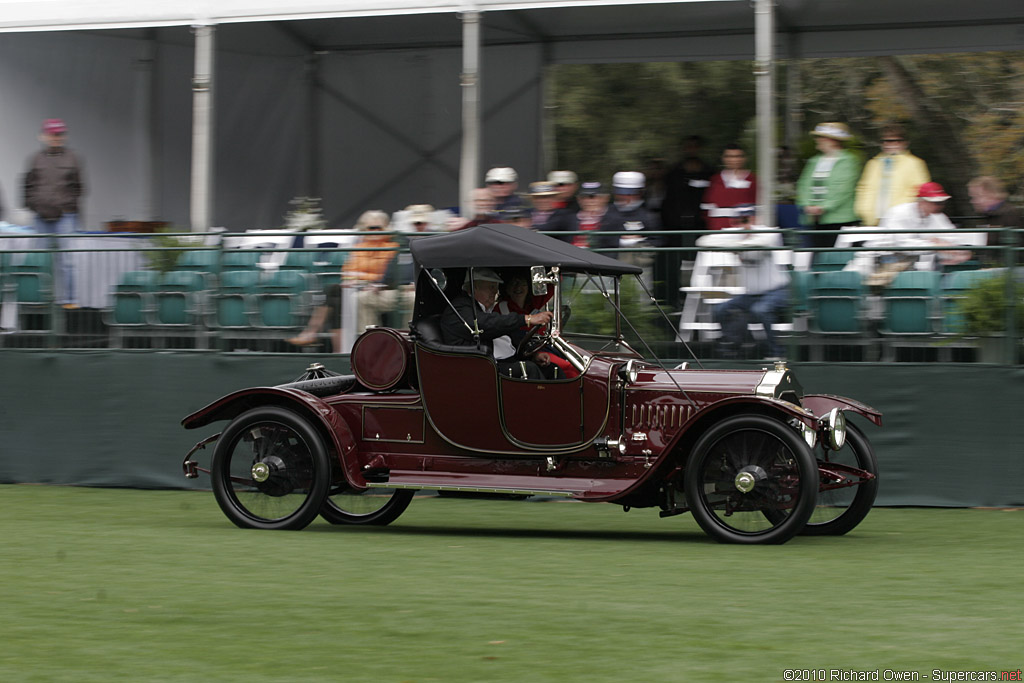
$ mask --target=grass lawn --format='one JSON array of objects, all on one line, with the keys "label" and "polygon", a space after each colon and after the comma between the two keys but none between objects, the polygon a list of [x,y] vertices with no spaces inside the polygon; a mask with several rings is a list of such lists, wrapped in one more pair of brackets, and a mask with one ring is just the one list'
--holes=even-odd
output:
[{"label": "grass lawn", "polygon": [[878,509],[845,538],[797,538],[783,546],[720,546],[706,537],[688,515],[659,520],[657,512],[571,502],[495,501],[417,497],[406,513],[388,528],[338,528],[319,521],[300,533],[239,530],[222,515],[210,492],[148,491],[0,485],[0,681],[611,681],[782,681],[786,669],[877,671],[909,671],[931,676],[933,671],[1017,671],[1024,663],[1022,607],[1024,511],[905,509]]}]

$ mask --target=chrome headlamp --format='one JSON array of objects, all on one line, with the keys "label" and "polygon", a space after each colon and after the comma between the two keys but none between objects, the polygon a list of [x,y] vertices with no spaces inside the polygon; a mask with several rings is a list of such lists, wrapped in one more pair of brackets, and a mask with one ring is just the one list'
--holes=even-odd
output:
[{"label": "chrome headlamp", "polygon": [[620,378],[629,384],[633,384],[637,381],[639,365],[635,359],[630,359],[621,367],[618,374]]},{"label": "chrome headlamp", "polygon": [[839,408],[833,408],[828,414],[820,419],[819,424],[819,429],[821,433],[822,442],[829,448],[834,451],[838,451],[842,449],[845,444],[846,438],[846,421],[845,416]]}]

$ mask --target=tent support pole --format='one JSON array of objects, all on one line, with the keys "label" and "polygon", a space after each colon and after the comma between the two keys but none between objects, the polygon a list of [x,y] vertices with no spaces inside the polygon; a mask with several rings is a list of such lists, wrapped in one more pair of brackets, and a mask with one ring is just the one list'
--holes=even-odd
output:
[{"label": "tent support pole", "polygon": [[195,38],[195,58],[193,82],[193,125],[190,216],[192,232],[206,232],[211,226],[212,195],[213,129],[213,87],[212,82],[214,55],[214,26],[208,25],[193,26]]},{"label": "tent support pole", "polygon": [[480,153],[480,62],[481,52],[480,29],[480,13],[476,11],[462,12],[463,32],[463,70],[461,75],[462,97],[462,144],[459,177],[459,191],[460,211],[461,217],[470,218],[476,213],[471,196],[479,178]]},{"label": "tent support pole", "polygon": [[774,209],[774,199],[776,179],[776,143],[774,93],[774,0],[755,0],[755,58],[754,69],[756,84],[756,95],[758,190],[757,223],[767,227],[775,227],[777,222]]}]

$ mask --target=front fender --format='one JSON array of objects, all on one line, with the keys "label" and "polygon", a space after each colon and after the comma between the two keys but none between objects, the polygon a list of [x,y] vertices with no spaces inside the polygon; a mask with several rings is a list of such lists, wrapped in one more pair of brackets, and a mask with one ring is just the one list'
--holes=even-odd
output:
[{"label": "front fender", "polygon": [[817,419],[811,411],[785,400],[753,395],[738,395],[707,405],[693,415],[679,432],[661,446],[657,457],[643,475],[623,490],[605,498],[589,498],[588,500],[615,500],[625,498],[636,493],[652,482],[666,481],[672,477],[674,472],[682,469],[689,454],[689,449],[710,426],[732,415],[745,412],[780,417],[785,420],[795,418],[812,427],[817,424]]},{"label": "front fender", "polygon": [[861,415],[877,426],[881,426],[883,413],[861,402],[849,398],[833,395],[815,394],[813,395],[805,395],[801,400],[802,404],[818,416],[824,415],[834,408],[838,408],[843,411],[851,411]]},{"label": "front fender", "polygon": [[273,387],[256,387],[236,391],[221,398],[184,418],[181,423],[187,429],[199,428],[221,420],[231,420],[250,409],[266,405],[274,405],[288,408],[310,419],[328,439],[328,443],[333,446],[346,479],[351,486],[361,489],[367,486],[359,472],[355,460],[356,441],[349,426],[336,411],[318,397],[297,389]]}]

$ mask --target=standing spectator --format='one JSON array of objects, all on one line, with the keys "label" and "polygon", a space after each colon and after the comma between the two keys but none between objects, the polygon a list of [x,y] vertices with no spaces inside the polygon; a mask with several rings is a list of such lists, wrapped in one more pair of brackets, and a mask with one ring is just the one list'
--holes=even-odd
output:
[{"label": "standing spectator", "polygon": [[[691,231],[704,229],[704,219],[701,210],[702,199],[709,186],[714,170],[699,156],[703,145],[703,139],[698,136],[691,136],[683,143],[681,160],[666,173],[665,180],[665,195],[661,209],[662,224],[665,230],[682,230]],[[669,242],[675,246],[693,246],[696,236],[688,235]],[[688,259],[693,261],[693,251]]]},{"label": "standing spectator", "polygon": [[926,162],[909,152],[905,129],[899,125],[888,125],[882,129],[882,151],[867,162],[856,188],[855,210],[863,225],[876,226],[888,210],[896,205],[915,201],[918,189],[922,184],[931,181]]},{"label": "standing spectator", "polygon": [[494,212],[496,203],[493,193],[487,188],[477,188],[472,191],[471,196],[473,203],[473,215],[468,221],[464,219],[453,219],[450,230],[460,230],[488,223],[497,222],[497,218]]},{"label": "standing spectator", "polygon": [[[660,245],[659,239],[641,233],[660,230],[660,223],[656,215],[647,209],[643,197],[646,181],[644,173],[633,171],[620,171],[613,175],[613,202],[622,222],[621,230],[631,233],[619,236],[616,246],[620,248],[645,247],[649,249]],[[653,253],[649,251],[626,251],[615,253],[617,259],[645,268],[644,280],[649,287],[652,283],[651,267],[653,262]]]},{"label": "standing spectator", "polygon": [[697,245],[704,247],[736,247],[741,264],[740,280],[746,292],[716,306],[712,313],[714,321],[720,323],[722,332],[721,351],[724,357],[736,358],[749,333],[748,324],[752,321],[763,325],[768,347],[768,358],[778,359],[783,357],[783,350],[772,329],[772,325],[778,322],[780,312],[789,306],[789,276],[775,260],[773,251],[758,248],[783,246],[780,233],[765,232],[764,227],[751,227],[750,222],[757,209],[752,205],[738,207],[730,220],[735,230],[725,230],[698,238]]},{"label": "standing spectator", "polygon": [[514,169],[509,167],[497,167],[491,169],[486,173],[485,180],[486,185],[494,200],[495,205],[493,210],[498,213],[507,210],[526,207],[526,201],[515,193],[518,186],[518,175]]},{"label": "standing spectator", "polygon": [[[40,234],[71,234],[79,231],[79,201],[84,192],[84,183],[82,165],[77,155],[65,146],[67,127],[61,119],[46,119],[43,124],[40,139],[44,147],[31,157],[24,181],[25,206],[36,214],[34,229]],[[57,284],[57,301],[66,309],[78,309],[72,265],[66,254],[54,253],[53,258]],[[58,248],[63,245],[56,241],[53,246]]]},{"label": "standing spectator", "polygon": [[734,214],[734,207],[747,204],[757,204],[757,182],[756,175],[746,167],[747,157],[743,149],[735,143],[725,146],[722,156],[723,171],[713,175],[704,196],[701,208],[706,211],[706,224],[708,229],[717,230],[730,226],[730,219]]},{"label": "standing spectator", "polygon": [[571,214],[567,209],[557,208],[559,189],[549,182],[539,181],[530,184],[530,199],[533,206],[530,212],[530,228],[539,231],[562,231],[567,230],[571,220]]},{"label": "standing spectator", "polygon": [[[969,197],[973,207],[981,215],[981,222],[978,227],[1019,229],[1024,227],[1020,211],[1007,201],[1007,193],[1002,182],[991,176],[983,176],[972,179],[968,184]],[[1015,233],[1005,232],[1003,233],[988,233],[986,241],[987,246],[1017,246],[1018,241]],[[1002,252],[993,250],[983,252],[981,259],[986,266],[998,266],[1006,263]],[[1024,264],[1024,253],[1018,251],[1016,261],[1017,265]]]},{"label": "standing spectator", "polygon": [[576,194],[578,190],[578,176],[574,171],[562,170],[560,171],[551,171],[548,175],[547,180],[557,188],[559,193],[556,198],[556,208],[562,208],[567,210],[572,213],[577,212],[580,208],[576,198]]},{"label": "standing spectator", "polygon": [[614,237],[601,239],[600,231],[616,232],[623,230],[621,217],[616,209],[609,205],[610,195],[600,182],[585,182],[581,185],[577,198],[581,208],[563,227],[567,232],[553,236],[582,248],[590,248],[615,247],[617,241]]},{"label": "standing spectator", "polygon": [[[802,210],[802,222],[805,228],[820,230],[838,230],[844,226],[856,224],[857,218],[854,208],[855,189],[860,172],[860,165],[857,157],[842,145],[852,137],[846,124],[829,122],[818,124],[812,132],[819,153],[808,160],[798,181],[797,202]],[[833,247],[835,242],[835,235],[821,235],[805,236],[805,246],[822,247]]]},{"label": "standing spectator", "polygon": [[700,157],[704,139],[693,134],[683,142],[681,160],[666,172],[664,183],[665,193],[661,208],[662,230],[687,231],[687,233],[662,238],[663,245],[671,249],[659,252],[657,266],[656,280],[665,283],[664,299],[669,310],[677,310],[680,305],[680,271],[683,261],[693,262],[696,258],[695,241],[698,236],[692,232],[705,229],[704,217],[701,207],[703,196],[709,185],[714,169]]}]

